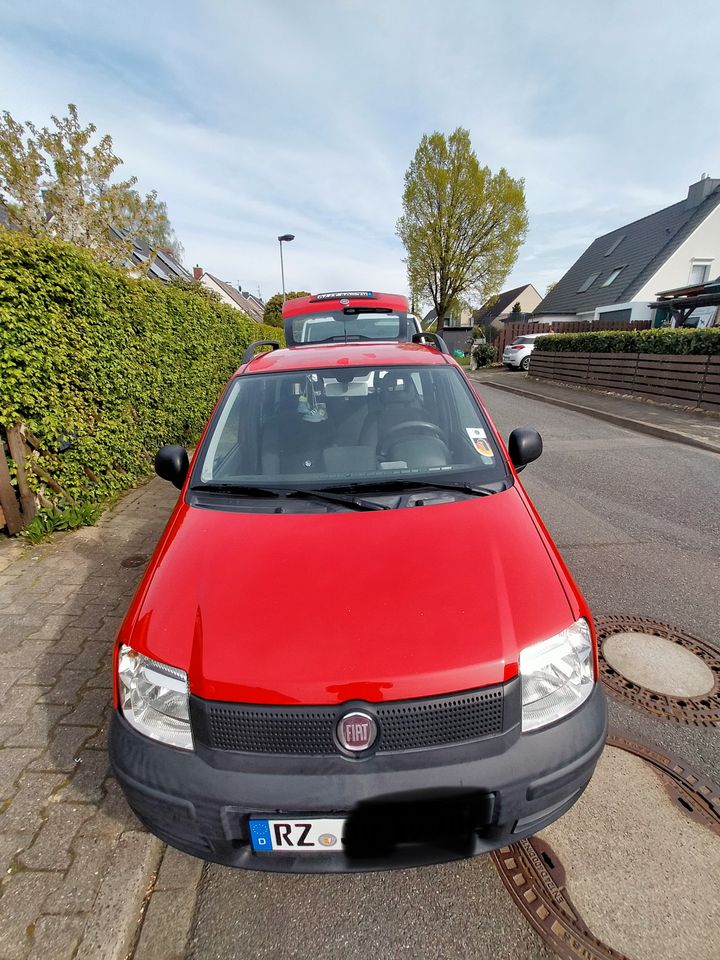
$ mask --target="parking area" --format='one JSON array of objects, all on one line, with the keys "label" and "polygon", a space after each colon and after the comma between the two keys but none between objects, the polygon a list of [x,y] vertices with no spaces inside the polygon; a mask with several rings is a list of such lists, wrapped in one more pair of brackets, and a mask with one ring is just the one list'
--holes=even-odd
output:
[{"label": "parking area", "polygon": [[[720,836],[711,810],[720,806],[712,785],[720,780],[719,728],[710,720],[669,719],[618,689],[609,702],[614,735],[588,790],[571,812],[537,838],[488,858],[398,873],[301,877],[240,872],[200,862],[166,849],[134,820],[108,771],[104,745],[110,694],[111,640],[175,498],[171,486],[154,481],[128,495],[98,525],[41,546],[0,549],[0,722],[1,830],[3,875],[0,957],[102,957],[285,958],[476,957],[541,958],[559,956],[660,958],[690,955],[715,960],[719,935]],[[523,473],[523,481],[598,618],[632,617],[617,624],[625,634],[642,635],[650,620],[675,626],[711,651],[698,668],[691,644],[684,661],[672,660],[672,651],[659,646],[659,675],[646,682],[663,683],[662,656],[669,657],[671,680],[692,682],[688,698],[703,690],[720,634],[720,517],[716,508],[720,492],[717,455],[634,433],[575,413],[487,388],[485,400],[504,437],[517,425],[535,426],[545,438],[545,455]],[[465,604],[469,631],[482,606],[482,553],[478,549],[478,568],[468,578]],[[623,655],[612,660],[618,676],[635,668]],[[512,591],[521,604],[524,571],[518,569]]]}]

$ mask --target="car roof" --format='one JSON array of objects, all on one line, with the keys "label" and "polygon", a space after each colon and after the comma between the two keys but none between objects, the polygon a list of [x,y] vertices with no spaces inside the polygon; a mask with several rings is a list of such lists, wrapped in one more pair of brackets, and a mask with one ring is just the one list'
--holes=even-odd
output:
[{"label": "car roof", "polygon": [[251,374],[337,367],[377,367],[408,364],[421,365],[446,364],[450,362],[448,357],[435,348],[424,344],[390,341],[308,345],[269,351],[255,356],[246,364],[240,367],[238,372],[244,375]]},{"label": "car roof", "polygon": [[314,313],[326,313],[330,310],[341,310],[341,299],[346,301],[342,306],[359,307],[367,306],[376,308],[381,307],[402,312],[408,312],[409,307],[407,298],[401,295],[384,293],[373,291],[359,291],[355,290],[313,294],[309,296],[294,298],[283,303],[282,316],[286,318]]}]

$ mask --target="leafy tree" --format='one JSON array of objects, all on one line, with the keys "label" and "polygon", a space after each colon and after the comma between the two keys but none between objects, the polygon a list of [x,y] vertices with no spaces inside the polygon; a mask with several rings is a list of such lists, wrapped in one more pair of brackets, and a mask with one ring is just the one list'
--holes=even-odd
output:
[{"label": "leafy tree", "polygon": [[[283,298],[283,293],[277,293],[268,299],[265,305],[263,317],[263,323],[274,326],[283,328],[282,310]],[[308,296],[310,292],[296,291],[286,293],[285,298],[287,300]]]},{"label": "leafy tree", "polygon": [[406,259],[410,289],[419,293],[426,302],[432,302],[437,312],[437,330],[442,332],[444,319],[453,303],[460,298],[479,298],[482,302],[499,290],[515,262],[528,226],[523,179],[513,179],[503,167],[494,176],[487,166],[481,166],[472,148],[468,130],[459,127],[448,137],[438,132],[423,136],[405,176],[403,214],[397,223],[397,233],[408,251]]},{"label": "leafy tree", "polygon": [[11,224],[34,236],[46,235],[88,248],[101,260],[117,263],[127,260],[134,240],[143,241],[153,249],[166,249],[178,256],[182,250],[169,222],[166,206],[153,190],[142,197],[134,188],[138,178],[110,182],[122,160],[114,153],[112,138],[106,134],[96,139],[96,125],[81,126],[76,106],[69,103],[67,117],[51,116],[53,127],[38,128],[31,122],[19,123],[5,110],[0,118],[0,200],[7,209]]},{"label": "leafy tree", "polygon": [[546,297],[553,289],[556,285],[557,281],[554,281],[547,284],[545,293]]},{"label": "leafy tree", "polygon": [[521,306],[519,301],[517,301],[513,306],[511,312],[516,315],[519,315],[522,311]]}]

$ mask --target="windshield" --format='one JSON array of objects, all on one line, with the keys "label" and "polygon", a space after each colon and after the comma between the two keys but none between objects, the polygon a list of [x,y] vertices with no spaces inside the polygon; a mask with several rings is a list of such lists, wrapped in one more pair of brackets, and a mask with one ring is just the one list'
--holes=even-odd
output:
[{"label": "windshield", "polygon": [[517,337],[513,342],[513,344],[534,344],[535,338],[532,336],[526,336],[524,337]]},{"label": "windshield", "polygon": [[308,343],[341,342],[364,340],[386,340],[397,341],[402,336],[404,340],[407,327],[407,314],[389,311],[376,310],[367,312],[353,308],[353,312],[346,312],[342,310],[302,315],[292,318],[292,340],[294,344]]},{"label": "windshield", "polygon": [[459,371],[447,365],[327,368],[235,377],[211,424],[198,457],[191,484],[197,488],[214,484],[289,485],[306,489],[353,483],[371,485],[380,481],[399,480],[457,481],[484,484],[507,478],[507,470],[482,411]]}]

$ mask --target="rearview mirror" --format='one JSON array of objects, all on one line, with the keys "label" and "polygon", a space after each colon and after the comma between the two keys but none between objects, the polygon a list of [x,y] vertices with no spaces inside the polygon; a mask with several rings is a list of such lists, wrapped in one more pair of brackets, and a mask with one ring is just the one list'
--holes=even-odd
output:
[{"label": "rearview mirror", "polygon": [[515,469],[519,472],[528,464],[538,459],[543,450],[543,441],[537,430],[527,427],[520,427],[511,432],[508,443],[508,452]]},{"label": "rearview mirror", "polygon": [[189,467],[189,460],[188,455],[184,447],[177,445],[165,445],[158,452],[155,458],[155,470],[158,476],[170,482],[180,490],[183,486]]}]

